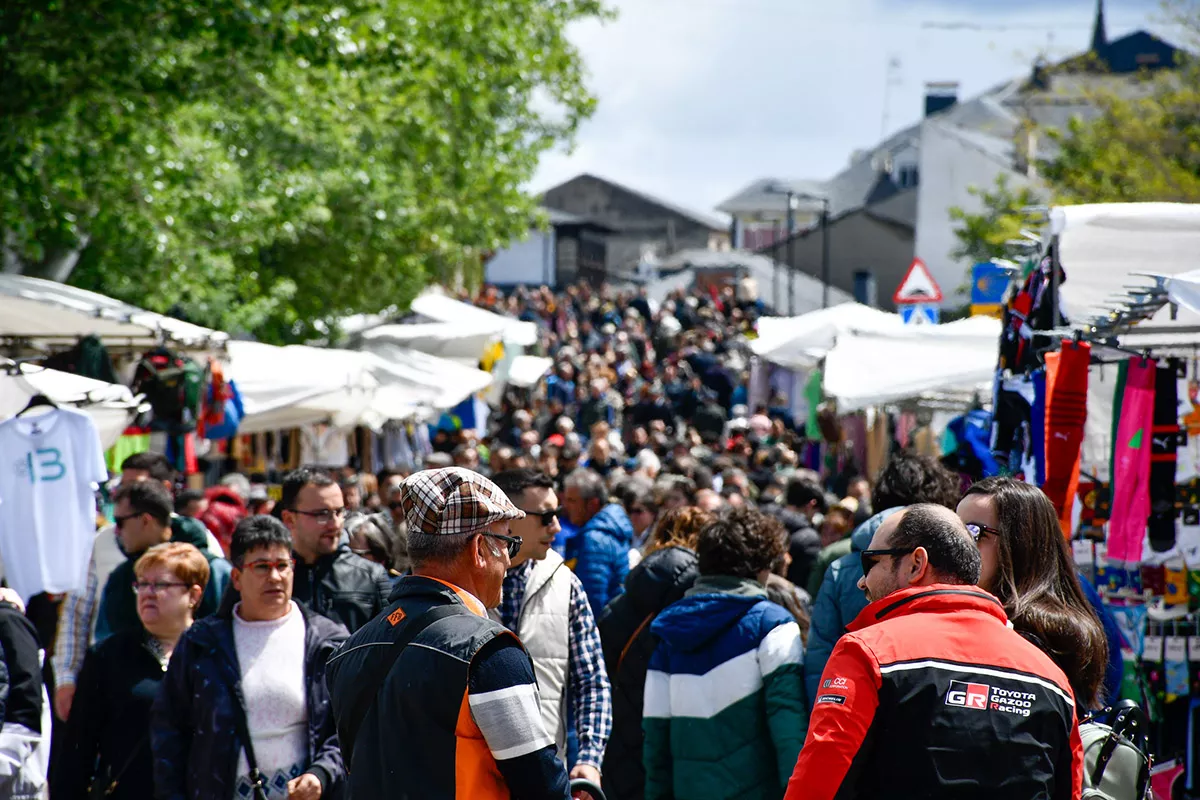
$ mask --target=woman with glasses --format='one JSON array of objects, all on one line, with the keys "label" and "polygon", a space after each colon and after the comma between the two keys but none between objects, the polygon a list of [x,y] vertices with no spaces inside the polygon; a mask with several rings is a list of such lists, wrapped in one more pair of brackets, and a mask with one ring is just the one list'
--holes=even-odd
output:
[{"label": "woman with glasses", "polygon": [[152,761],[149,734],[151,706],[181,635],[189,629],[211,572],[206,558],[194,546],[184,543],[166,543],[151,547],[135,562],[133,590],[140,629],[115,633],[88,651],[77,679],[77,689],[52,787],[55,799],[78,800],[97,795],[114,800],[140,800],[153,796]]},{"label": "woman with glasses", "polygon": [[341,625],[309,611],[292,600],[294,569],[292,538],[286,526],[274,517],[256,516],[239,522],[231,541],[232,581],[241,598],[231,611],[204,620],[192,627],[180,642],[154,706],[151,733],[157,796],[188,798],[243,798],[250,800],[314,800],[341,796],[345,774],[325,682],[325,665],[330,655],[349,635]]},{"label": "woman with glasses", "polygon": [[956,511],[978,544],[982,562],[979,585],[1000,599],[1015,629],[1046,652],[1067,676],[1081,710],[1099,708],[1109,653],[1104,629],[1082,589],[1053,504],[1037,487],[1010,478],[994,477],[973,484],[959,503]]}]

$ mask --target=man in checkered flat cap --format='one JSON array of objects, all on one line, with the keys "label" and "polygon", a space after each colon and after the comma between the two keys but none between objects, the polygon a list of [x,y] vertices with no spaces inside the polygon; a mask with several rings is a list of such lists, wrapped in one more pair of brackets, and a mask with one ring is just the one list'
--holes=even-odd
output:
[{"label": "man in checkered flat cap", "polygon": [[357,800],[388,797],[437,800],[461,797],[567,798],[569,793],[566,769],[541,718],[532,662],[516,635],[488,617],[486,609],[500,605],[504,576],[522,541],[510,533],[510,523],[525,516],[492,481],[460,466],[417,472],[401,484],[401,507],[408,526],[408,547],[414,573],[399,580],[383,613],[355,633],[328,663],[328,683],[343,756],[350,773],[350,794]]}]

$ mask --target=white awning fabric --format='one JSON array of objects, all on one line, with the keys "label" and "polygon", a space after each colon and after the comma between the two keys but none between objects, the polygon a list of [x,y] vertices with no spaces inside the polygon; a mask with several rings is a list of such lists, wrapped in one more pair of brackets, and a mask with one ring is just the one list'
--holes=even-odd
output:
[{"label": "white awning fabric", "polygon": [[[1160,203],[1121,203],[1054,207],[1050,213],[1050,232],[1059,237],[1059,256],[1067,277],[1059,290],[1064,310],[1073,323],[1084,322],[1115,304],[1115,298],[1128,295],[1127,286],[1150,285],[1153,280],[1133,273],[1184,277],[1200,269],[1200,204]],[[1165,309],[1143,325],[1195,325],[1200,318],[1189,314],[1172,321],[1169,310]]]},{"label": "white awning fabric", "polygon": [[534,356],[522,355],[513,359],[508,372],[508,382],[516,387],[526,388],[536,385],[550,370],[553,365],[553,359]]},{"label": "white awning fabric", "polygon": [[35,340],[71,340],[91,333],[105,340],[127,340],[139,345],[152,345],[164,335],[181,345],[202,349],[229,339],[225,333],[145,310],[97,293],[42,279],[18,275],[0,274],[0,336],[29,338]]},{"label": "white awning fabric", "polygon": [[447,296],[440,287],[432,287],[412,301],[411,311],[439,322],[450,323],[464,328],[496,335],[506,344],[526,347],[536,344],[538,333],[536,324],[500,315]]},{"label": "white awning fabric", "polygon": [[[114,445],[137,412],[138,403],[127,387],[68,373],[23,363],[17,375],[0,371],[0,420],[8,419],[23,410],[34,395],[43,394],[60,406],[72,406],[89,415],[97,428],[104,449]],[[10,361],[0,358],[0,366],[11,365]]]},{"label": "white awning fabric", "polygon": [[872,406],[935,395],[958,394],[966,400],[977,390],[986,395],[995,371],[1001,322],[991,318],[975,317],[950,324],[925,327],[906,326],[904,331],[888,333],[861,333],[842,336],[825,358],[824,391],[837,399],[839,412],[851,412]]},{"label": "white awning fabric", "polygon": [[898,314],[888,313],[859,303],[846,303],[795,317],[768,317],[760,319],[758,325],[758,338],[751,343],[751,350],[760,357],[773,363],[793,369],[807,369],[816,365],[834,346],[841,336],[856,333],[886,334],[900,332],[907,328]]}]

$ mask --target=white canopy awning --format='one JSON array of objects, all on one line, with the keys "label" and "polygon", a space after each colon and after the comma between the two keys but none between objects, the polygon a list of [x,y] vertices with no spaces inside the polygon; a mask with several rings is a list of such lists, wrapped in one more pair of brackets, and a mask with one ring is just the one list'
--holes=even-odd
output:
[{"label": "white canopy awning", "polygon": [[473,367],[477,365],[488,347],[499,339],[495,332],[471,327],[467,324],[437,323],[419,324],[392,324],[379,326],[365,331],[361,334],[362,346],[369,350],[381,346],[396,346],[454,361],[463,366]]},{"label": "white canopy awning", "polygon": [[[17,375],[0,370],[0,420],[8,419],[23,410],[34,395],[43,394],[60,406],[71,406],[88,414],[96,425],[102,445],[106,449],[115,444],[136,413],[139,405],[127,387],[56,370],[47,369],[29,364],[21,364]],[[0,367],[11,365],[11,361],[0,359]]]},{"label": "white canopy awning", "polygon": [[373,359],[363,352],[296,346],[279,347],[253,342],[232,341],[228,345],[228,360],[225,376],[235,381],[242,396],[246,414],[239,428],[239,433],[254,433],[323,422],[343,428],[360,424],[371,405],[378,382],[372,374]]},{"label": "white canopy awning", "polygon": [[[1114,306],[1118,297],[1129,295],[1127,287],[1152,284],[1152,280],[1133,273],[1177,276],[1200,269],[1200,204],[1158,203],[1125,203],[1054,207],[1050,213],[1050,232],[1059,237],[1059,258],[1067,276],[1059,291],[1065,313],[1073,323],[1084,322]],[[1165,309],[1144,325],[1193,325],[1200,321],[1199,316],[1184,315],[1172,322],[1169,310]]]},{"label": "white canopy awning", "polygon": [[494,334],[507,344],[527,347],[535,344],[538,336],[537,326],[533,323],[507,317],[449,297],[438,287],[432,287],[416,298],[411,305],[411,311],[439,322],[449,323],[476,331]]},{"label": "white canopy awning", "polygon": [[905,325],[898,314],[886,312],[858,303],[846,303],[795,317],[765,317],[758,321],[758,338],[751,342],[751,350],[760,357],[775,364],[795,369],[805,369],[813,367],[832,349],[841,336],[853,333],[871,333],[886,334],[900,331],[910,327]]},{"label": "white canopy awning", "polygon": [[224,341],[229,337],[224,333],[145,310],[97,293],[42,279],[19,275],[0,274],[0,336],[28,338],[35,340],[70,340],[90,334],[109,340],[128,340],[139,346],[154,344],[164,335],[182,345],[201,348]]},{"label": "white canopy awning", "polygon": [[974,317],[945,325],[924,327],[906,326],[902,331],[887,333],[857,333],[841,336],[825,358],[824,393],[837,398],[839,411],[848,412],[873,406],[932,395],[958,394],[967,399],[978,389],[986,395],[996,367],[998,343],[1002,325],[998,319]]},{"label": "white canopy awning", "polygon": [[551,369],[554,361],[550,358],[522,355],[513,359],[508,371],[508,382],[516,387],[526,388],[536,385]]},{"label": "white canopy awning", "polygon": [[446,359],[376,340],[370,344],[364,353],[372,358],[372,372],[382,387],[388,389],[390,395],[404,394],[415,406],[440,410],[452,408],[467,398],[484,390],[492,384],[493,376],[487,372]]}]

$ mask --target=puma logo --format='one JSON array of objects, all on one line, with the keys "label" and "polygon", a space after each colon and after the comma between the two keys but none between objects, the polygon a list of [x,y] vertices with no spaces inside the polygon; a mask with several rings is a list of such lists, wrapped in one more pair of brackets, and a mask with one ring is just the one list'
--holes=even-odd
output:
[{"label": "puma logo", "polygon": [[1069,440],[1070,436],[1066,433],[1060,432],[1054,432],[1054,439]]}]

